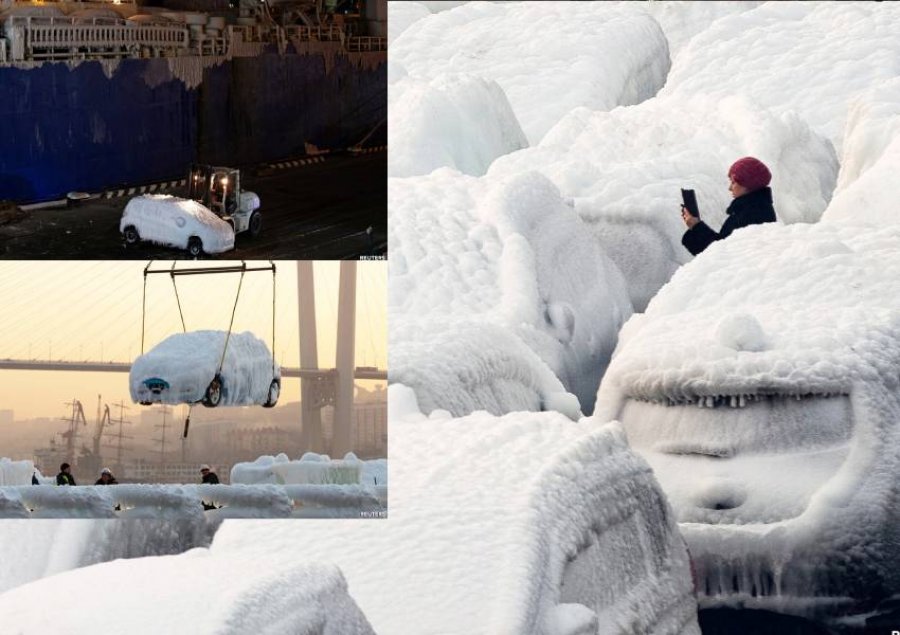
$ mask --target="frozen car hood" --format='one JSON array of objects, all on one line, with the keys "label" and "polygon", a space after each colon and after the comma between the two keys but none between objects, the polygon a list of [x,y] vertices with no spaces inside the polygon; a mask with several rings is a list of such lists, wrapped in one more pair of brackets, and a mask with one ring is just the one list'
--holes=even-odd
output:
[{"label": "frozen car hood", "polygon": [[897,557],[896,473],[900,472],[898,423],[900,408],[900,228],[822,222],[816,225],[750,227],[713,246],[678,272],[649,305],[646,313],[632,319],[623,329],[616,352],[598,393],[597,419],[620,418],[632,446],[648,459],[671,501],[700,568],[710,595],[744,593],[749,597],[787,594],[868,597],[881,590],[900,587],[900,580],[887,564]]},{"label": "frozen car hood", "polygon": [[[147,401],[172,404],[197,402],[201,400],[220,363],[227,332],[210,330],[184,333],[171,335],[132,363],[129,379],[132,399],[136,402]],[[261,404],[265,402],[273,376],[272,357],[265,343],[249,332],[231,334],[222,369],[224,391],[221,405],[240,405]],[[152,379],[163,380],[169,387],[160,395],[152,395],[144,382]],[[280,367],[275,364],[274,377],[280,377]]]},{"label": "frozen car hood", "polygon": [[231,226],[198,202],[169,195],[155,194],[146,194],[130,200],[125,209],[120,224],[120,232],[130,225],[136,226],[141,239],[186,249],[190,236],[197,236],[202,240],[204,251],[208,253],[220,253],[234,248],[234,232]]}]

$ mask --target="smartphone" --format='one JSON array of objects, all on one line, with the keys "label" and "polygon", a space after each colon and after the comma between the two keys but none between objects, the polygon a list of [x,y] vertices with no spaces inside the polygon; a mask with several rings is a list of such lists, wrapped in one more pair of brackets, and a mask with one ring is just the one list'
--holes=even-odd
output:
[{"label": "smartphone", "polygon": [[683,206],[688,209],[689,213],[693,216],[699,218],[699,210],[697,204],[695,193],[693,189],[685,189],[681,189],[683,204]]}]

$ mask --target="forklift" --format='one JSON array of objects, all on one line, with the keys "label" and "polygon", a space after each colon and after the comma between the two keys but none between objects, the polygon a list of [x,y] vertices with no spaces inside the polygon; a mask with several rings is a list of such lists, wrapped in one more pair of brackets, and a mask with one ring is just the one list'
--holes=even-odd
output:
[{"label": "forklift", "polygon": [[188,198],[197,201],[231,225],[236,235],[248,230],[251,237],[255,238],[260,234],[261,226],[260,199],[256,193],[241,190],[240,173],[238,169],[200,164],[192,164],[188,178]]}]

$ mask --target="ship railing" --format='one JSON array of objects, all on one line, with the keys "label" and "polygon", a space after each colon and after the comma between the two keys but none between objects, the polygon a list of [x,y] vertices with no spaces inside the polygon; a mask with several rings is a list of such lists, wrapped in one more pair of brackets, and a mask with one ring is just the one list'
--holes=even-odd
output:
[{"label": "ship railing", "polygon": [[387,39],[382,37],[360,36],[348,37],[345,43],[346,49],[351,52],[360,52],[383,51],[387,50]]},{"label": "ship railing", "polygon": [[66,59],[84,57],[117,57],[136,56],[147,49],[158,54],[168,53],[173,54],[180,49],[185,49],[189,44],[189,32],[186,27],[173,25],[136,25],[123,20],[100,18],[88,19],[66,18],[37,18],[29,16],[15,16],[7,26],[7,32],[21,36],[23,41],[18,50],[23,59]]},{"label": "ship railing", "polygon": [[322,26],[289,25],[284,27],[287,37],[297,39],[304,41],[343,41],[344,37],[344,31],[339,27],[334,25]]}]

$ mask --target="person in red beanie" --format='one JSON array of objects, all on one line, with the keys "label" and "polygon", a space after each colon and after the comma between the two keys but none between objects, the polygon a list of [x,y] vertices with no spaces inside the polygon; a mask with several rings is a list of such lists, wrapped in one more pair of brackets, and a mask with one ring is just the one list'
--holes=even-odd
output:
[{"label": "person in red beanie", "polygon": [[729,168],[728,175],[730,179],[729,189],[734,199],[726,210],[727,217],[719,232],[715,232],[704,222],[689,213],[686,208],[682,207],[682,217],[688,228],[682,238],[682,245],[695,256],[705,250],[712,242],[726,238],[737,229],[750,225],[777,221],[770,186],[771,174],[766,165],[754,157],[745,157],[738,160]]}]

